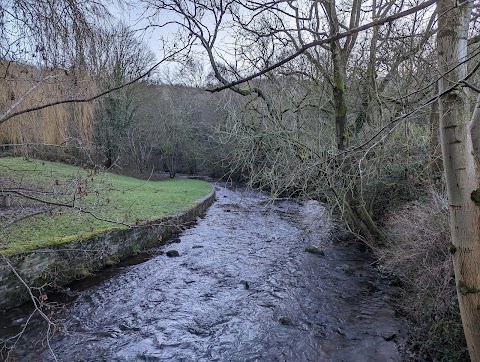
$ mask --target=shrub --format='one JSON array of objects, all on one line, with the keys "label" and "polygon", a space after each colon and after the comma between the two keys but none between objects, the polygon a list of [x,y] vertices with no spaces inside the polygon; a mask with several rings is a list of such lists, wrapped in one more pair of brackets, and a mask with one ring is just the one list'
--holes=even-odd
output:
[{"label": "shrub", "polygon": [[384,269],[403,282],[404,287],[399,298],[399,307],[413,323],[412,347],[428,360],[451,361],[467,361],[468,357],[458,308],[452,260],[447,248],[450,239],[448,207],[446,196],[432,190],[427,201],[410,203],[392,212],[386,221],[385,230],[388,245],[376,251]]}]

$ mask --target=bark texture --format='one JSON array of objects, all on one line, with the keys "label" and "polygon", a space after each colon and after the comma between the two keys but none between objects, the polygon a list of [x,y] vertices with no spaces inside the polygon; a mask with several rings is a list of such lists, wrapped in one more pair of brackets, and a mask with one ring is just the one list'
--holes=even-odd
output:
[{"label": "bark texture", "polygon": [[437,4],[439,17],[438,25],[439,29],[437,41],[439,68],[443,76],[439,83],[439,100],[441,140],[449,203],[452,241],[456,248],[453,258],[458,297],[462,321],[470,355],[472,362],[480,361],[480,200],[478,159],[475,154],[471,131],[476,128],[472,122],[477,121],[471,114],[466,91],[460,87],[459,82],[466,76],[466,64],[460,66],[465,60],[467,45],[467,33],[470,14],[468,5],[459,6],[457,0],[439,0]]}]

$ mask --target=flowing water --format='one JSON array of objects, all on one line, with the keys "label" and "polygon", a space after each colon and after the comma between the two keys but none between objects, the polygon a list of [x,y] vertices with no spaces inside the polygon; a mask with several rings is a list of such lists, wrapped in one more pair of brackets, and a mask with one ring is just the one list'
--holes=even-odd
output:
[{"label": "flowing water", "polygon": [[[389,303],[392,291],[387,282],[374,268],[369,254],[352,245],[346,246],[333,243],[330,233],[331,225],[321,205],[314,201],[283,201],[270,203],[262,194],[217,186],[217,201],[194,227],[182,233],[177,242],[163,247],[164,252],[175,248],[179,253],[178,258],[159,253],[135,265],[126,265],[104,271],[84,282],[71,286],[71,297],[57,316],[60,329],[46,341],[46,325],[42,319],[33,318],[17,343],[13,356],[19,361],[96,361],[389,361],[402,361],[397,347],[403,342],[405,327]],[[1,317],[0,337],[4,340],[18,332],[29,316],[19,309]],[[306,253],[304,248],[315,244],[325,255]]]}]

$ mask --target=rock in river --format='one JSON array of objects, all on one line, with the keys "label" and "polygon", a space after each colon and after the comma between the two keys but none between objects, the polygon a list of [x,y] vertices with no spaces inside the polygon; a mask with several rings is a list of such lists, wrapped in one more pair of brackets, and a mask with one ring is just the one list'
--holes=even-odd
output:
[{"label": "rock in river", "polygon": [[176,250],[175,250],[171,249],[173,250],[168,250],[166,253],[167,256],[170,257],[179,257],[180,255],[180,253]]},{"label": "rock in river", "polygon": [[325,252],[317,247],[315,246],[306,246],[304,250],[306,251],[304,252],[308,252],[310,253],[319,255],[324,256],[325,254]]}]

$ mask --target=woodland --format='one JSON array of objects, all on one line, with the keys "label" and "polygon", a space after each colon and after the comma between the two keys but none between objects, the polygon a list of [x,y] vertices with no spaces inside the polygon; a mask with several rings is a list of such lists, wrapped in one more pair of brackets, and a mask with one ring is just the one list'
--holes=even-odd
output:
[{"label": "woodland", "polygon": [[[177,173],[200,174],[242,183],[268,192],[272,198],[301,198],[321,200],[342,225],[372,250],[379,267],[401,291],[398,297],[398,312],[411,321],[410,349],[422,360],[447,361],[480,361],[480,173],[479,164],[480,150],[480,2],[472,0],[321,0],[309,1],[277,0],[145,0],[110,2],[66,0],[13,0],[0,4],[0,139],[2,156],[14,155],[72,164],[146,178],[165,171],[172,179]],[[133,25],[116,20],[114,6],[125,13],[140,13]],[[154,45],[149,39],[149,31],[157,31]]]}]

